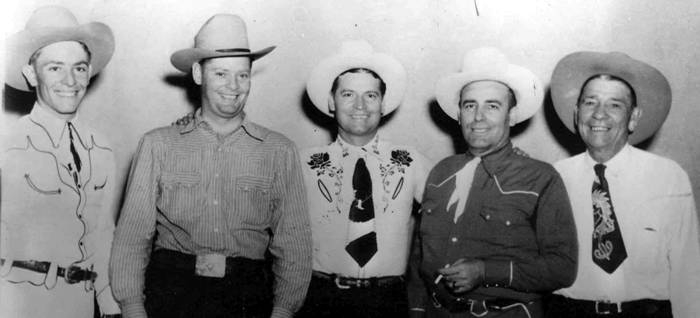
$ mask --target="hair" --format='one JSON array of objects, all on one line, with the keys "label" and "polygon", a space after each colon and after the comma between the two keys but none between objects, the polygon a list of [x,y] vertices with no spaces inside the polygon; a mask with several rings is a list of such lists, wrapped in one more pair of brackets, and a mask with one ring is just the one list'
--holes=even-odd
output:
[{"label": "hair", "polygon": [[586,87],[589,82],[595,79],[600,79],[608,81],[616,81],[621,83],[628,88],[630,93],[631,105],[631,109],[633,109],[637,106],[636,99],[636,95],[635,91],[631,85],[625,80],[619,77],[613,75],[607,74],[596,74],[596,75],[589,77],[583,84],[580,89],[579,96],[577,102],[578,106],[582,101],[582,97],[584,88]]},{"label": "hair", "polygon": [[[40,48],[33,53],[30,57],[28,61],[28,65],[33,65],[36,61],[40,55],[42,51],[45,46],[41,48]],[[91,52],[86,44],[80,41],[75,41],[75,42],[79,43],[87,55],[88,59],[88,63],[92,62],[91,61],[91,56],[92,58]]]},{"label": "hair", "polygon": [[369,69],[365,68],[351,68],[339,74],[333,81],[331,89],[331,93],[334,94],[338,87],[339,78],[343,75],[349,73],[363,73],[368,74],[375,78],[379,80],[379,87],[381,95],[384,96],[386,91],[386,85],[382,78],[375,72]]},{"label": "hair", "polygon": [[461,92],[468,86],[473,83],[483,81],[490,81],[502,84],[503,85],[507,88],[507,92],[508,94],[507,98],[509,109],[513,108],[517,104],[517,100],[515,96],[514,92],[510,87],[510,86],[504,83],[499,81],[489,80],[476,80],[478,81],[473,81],[468,83],[463,86],[459,92],[460,96],[460,101],[458,102],[461,102]]}]

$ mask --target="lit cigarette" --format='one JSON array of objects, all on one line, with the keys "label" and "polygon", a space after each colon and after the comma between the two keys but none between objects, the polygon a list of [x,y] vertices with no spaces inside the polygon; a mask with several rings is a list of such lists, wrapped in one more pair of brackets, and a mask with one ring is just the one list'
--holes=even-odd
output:
[{"label": "lit cigarette", "polygon": [[[441,274],[437,276],[434,282],[434,284],[437,284],[445,277]],[[446,268],[450,267],[450,264],[447,264],[443,267]]]}]

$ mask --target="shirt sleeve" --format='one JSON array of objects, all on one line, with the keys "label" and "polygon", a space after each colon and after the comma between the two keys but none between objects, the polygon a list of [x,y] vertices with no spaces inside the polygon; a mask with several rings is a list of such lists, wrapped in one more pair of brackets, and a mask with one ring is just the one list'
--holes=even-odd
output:
[{"label": "shirt sleeve", "polygon": [[299,156],[294,146],[288,145],[281,149],[273,187],[273,215],[271,227],[273,232],[269,250],[273,258],[272,263],[272,269],[275,279],[273,286],[274,300],[273,317],[289,317],[301,307],[305,298],[311,277],[312,255],[312,248],[311,235],[306,197],[306,192],[303,182]]},{"label": "shirt sleeve", "polygon": [[677,214],[679,218],[675,224],[676,228],[669,243],[670,277],[670,298],[674,317],[695,317],[700,310],[700,272],[700,246],[698,234],[698,217],[693,194],[687,174],[681,171],[675,180],[680,180],[678,189],[670,195],[671,204],[668,205],[678,209],[671,212]]},{"label": "shirt sleeve", "polygon": [[155,158],[156,148],[155,144],[147,134],[141,141],[133,161],[127,184],[124,203],[115,233],[110,264],[110,275],[114,296],[119,303],[124,317],[146,317],[143,292],[144,288],[145,273],[150,257],[152,240],[155,230],[156,217],[157,177],[159,173],[159,166]]},{"label": "shirt sleeve", "polygon": [[107,177],[107,182],[104,188],[104,199],[101,205],[101,211],[97,232],[97,238],[95,269],[98,275],[95,282],[96,296],[99,308],[100,314],[115,314],[120,313],[119,307],[113,296],[108,277],[108,265],[115,227],[115,222],[117,206],[116,169],[113,153],[109,150],[109,161],[106,165]]},{"label": "shirt sleeve", "polygon": [[578,248],[576,230],[571,207],[564,184],[558,173],[553,172],[552,176],[545,185],[539,195],[535,213],[536,220],[535,224],[536,238],[539,251],[538,256],[520,260],[485,260],[485,285],[501,286],[527,292],[533,292],[550,291],[569,286],[573,283],[576,275]]}]

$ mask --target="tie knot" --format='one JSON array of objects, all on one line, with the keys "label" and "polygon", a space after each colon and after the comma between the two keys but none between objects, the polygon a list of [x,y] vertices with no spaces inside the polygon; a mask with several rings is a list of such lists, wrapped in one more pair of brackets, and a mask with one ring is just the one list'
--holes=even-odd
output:
[{"label": "tie knot", "polygon": [[602,180],[604,179],[604,174],[606,167],[604,164],[596,164],[594,167],[595,172],[599,179]]}]

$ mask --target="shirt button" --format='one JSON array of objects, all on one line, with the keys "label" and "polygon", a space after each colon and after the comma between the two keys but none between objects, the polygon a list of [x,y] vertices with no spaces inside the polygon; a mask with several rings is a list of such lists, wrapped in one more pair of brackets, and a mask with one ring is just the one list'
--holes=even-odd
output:
[{"label": "shirt button", "polygon": [[217,147],[216,151],[219,152],[223,151],[222,150],[222,147]]},{"label": "shirt button", "polygon": [[426,209],[426,213],[430,214],[432,211],[431,209]]},{"label": "shirt button", "polygon": [[456,237],[452,237],[451,240],[451,242],[456,243],[458,240],[458,238]]},{"label": "shirt button", "polygon": [[217,232],[218,234],[219,230],[218,228],[214,228],[213,230],[216,234]]},{"label": "shirt button", "polygon": [[216,200],[214,200],[213,203],[214,205],[218,205],[218,201]]},{"label": "shirt button", "polygon": [[508,220],[505,222],[506,226],[510,226],[511,224],[512,223]]},{"label": "shirt button", "polygon": [[217,178],[220,176],[217,172],[214,176]]},{"label": "shirt button", "polygon": [[490,220],[490,218],[491,216],[487,214],[485,217],[486,220]]}]

